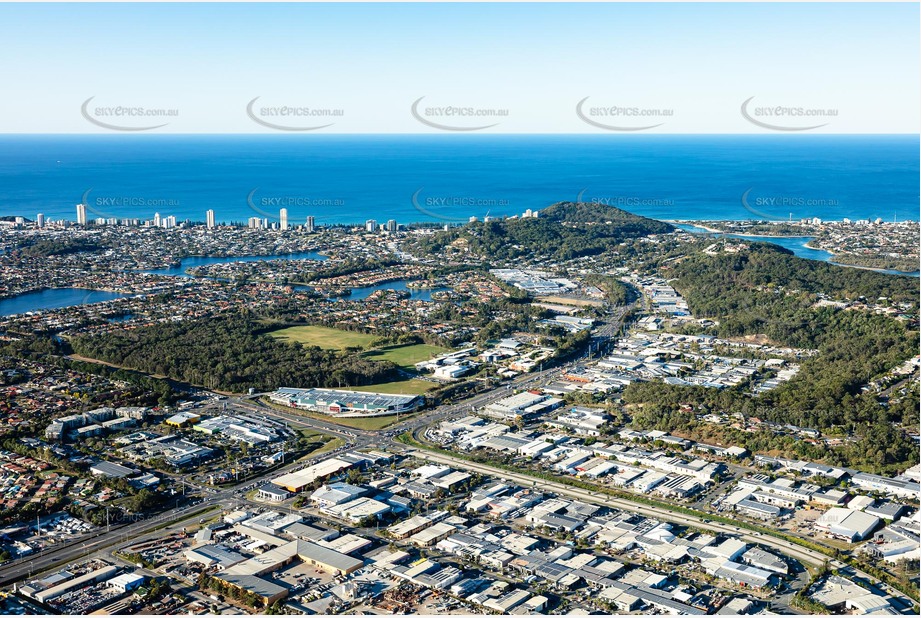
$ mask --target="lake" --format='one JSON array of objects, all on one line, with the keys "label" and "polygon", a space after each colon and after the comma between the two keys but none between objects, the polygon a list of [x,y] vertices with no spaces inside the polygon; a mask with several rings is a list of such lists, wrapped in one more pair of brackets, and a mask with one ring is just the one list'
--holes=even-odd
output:
[{"label": "lake", "polygon": [[114,292],[90,290],[77,288],[56,288],[23,294],[0,300],[0,316],[9,316],[33,311],[57,309],[78,305],[98,303],[124,297],[129,295]]},{"label": "lake", "polygon": [[225,257],[213,257],[195,256],[182,258],[179,264],[160,269],[144,270],[145,273],[160,275],[176,276],[192,278],[186,271],[191,268],[208,266],[216,264],[238,262],[249,262],[283,260],[309,260],[324,261],[328,259],[324,254],[312,252],[301,252],[276,256],[247,256]]}]

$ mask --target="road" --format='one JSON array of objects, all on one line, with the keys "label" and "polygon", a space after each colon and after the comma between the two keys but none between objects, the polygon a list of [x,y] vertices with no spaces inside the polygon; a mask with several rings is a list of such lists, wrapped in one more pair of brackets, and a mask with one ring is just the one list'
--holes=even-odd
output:
[{"label": "road", "polygon": [[574,487],[558,482],[541,480],[525,474],[496,469],[484,464],[475,463],[463,459],[413,448],[407,448],[408,453],[425,460],[448,464],[454,467],[511,480],[525,487],[539,487],[552,492],[596,504],[636,513],[649,517],[680,524],[692,526],[698,529],[736,536],[748,542],[772,547],[803,562],[813,566],[818,566],[829,559],[826,555],[777,538],[757,533],[749,533],[743,529],[678,513],[665,509]]},{"label": "road", "polygon": [[62,545],[52,547],[38,553],[17,559],[0,567],[0,587],[63,564],[72,562],[84,556],[126,540],[135,539],[138,535],[171,522],[178,522],[188,518],[202,509],[218,503],[216,496],[202,502],[181,507],[152,518],[144,519],[134,523],[116,525],[89,533]]},{"label": "road", "polygon": [[[534,486],[580,500],[716,533],[732,535],[748,543],[770,547],[807,565],[818,566],[829,560],[832,568],[846,569],[872,583],[873,578],[821,553],[782,539],[706,519],[706,515],[694,516],[678,513],[665,509],[508,471],[450,456],[409,447],[395,441],[395,436],[407,431],[414,432],[445,419],[468,414],[474,409],[487,405],[494,400],[508,395],[510,390],[526,388],[532,383],[545,381],[563,372],[582,361],[591,352],[587,350],[579,356],[560,366],[522,375],[501,387],[477,394],[463,401],[444,405],[430,412],[417,414],[382,431],[364,430],[344,427],[335,423],[284,411],[263,404],[258,400],[262,394],[233,398],[228,402],[254,412],[283,420],[295,428],[305,428],[344,438],[350,448],[366,448],[370,446],[400,450],[425,460],[448,464],[453,467],[514,481],[526,487]],[[157,517],[94,532],[60,547],[49,549],[36,556],[21,558],[0,568],[0,587],[36,574],[54,568],[128,540],[138,542],[155,537],[164,526],[177,523],[189,518],[202,509],[211,506],[225,508],[241,499],[244,492],[271,479],[314,462],[336,456],[340,449],[306,461],[297,462],[249,480],[243,486],[209,491],[201,501],[161,515]],[[610,341],[619,329],[627,308],[617,314],[615,319],[600,326],[593,335],[591,348],[596,350]]]},{"label": "road", "polygon": [[847,572],[872,584],[883,594],[889,594],[896,598],[904,598],[901,593],[881,584],[867,573],[821,553],[780,538],[709,520],[704,517],[690,516],[665,509],[578,488],[556,482],[542,480],[523,474],[508,471],[454,457],[422,450],[407,446],[403,451],[422,459],[513,481],[525,487],[539,487],[560,495],[568,496],[579,500],[635,513],[661,520],[689,526],[706,531],[731,535],[750,544],[766,546],[815,568],[827,561],[831,568]]},{"label": "road", "polygon": [[201,510],[211,506],[223,509],[242,499],[240,495],[250,486],[262,484],[277,476],[336,455],[337,450],[303,461],[295,462],[250,480],[243,486],[220,489],[205,489],[206,493],[201,500],[166,512],[131,523],[115,525],[88,533],[59,546],[47,548],[37,554],[29,555],[7,563],[0,567],[0,588],[35,574],[73,562],[85,556],[121,543],[137,542],[146,538],[153,538],[161,528],[181,522],[192,517]]},{"label": "road", "polygon": [[[307,462],[297,462],[250,480],[235,488],[211,490],[193,485],[184,478],[180,479],[183,483],[206,492],[201,502],[170,511],[156,517],[91,532],[60,546],[47,549],[36,555],[21,558],[0,567],[0,587],[44,571],[52,569],[126,540],[139,540],[154,529],[180,522],[209,505],[224,507],[239,499],[243,492],[280,475],[307,465]],[[349,428],[335,423],[293,413],[287,413],[258,401],[262,394],[230,398],[227,402],[253,412],[283,420],[293,427],[310,429],[346,439],[352,449],[374,446],[402,449],[403,445],[394,441],[394,436],[455,416],[469,413],[472,409],[484,406],[516,389],[526,388],[531,384],[549,379],[578,363],[588,354],[587,350],[579,356],[563,365],[521,375],[502,387],[479,393],[463,401],[442,406],[435,410],[414,415],[382,432]],[[626,308],[614,313],[614,319],[600,325],[593,337],[593,348],[603,344],[619,329]],[[317,458],[311,458],[311,462],[335,456],[336,451]]]}]

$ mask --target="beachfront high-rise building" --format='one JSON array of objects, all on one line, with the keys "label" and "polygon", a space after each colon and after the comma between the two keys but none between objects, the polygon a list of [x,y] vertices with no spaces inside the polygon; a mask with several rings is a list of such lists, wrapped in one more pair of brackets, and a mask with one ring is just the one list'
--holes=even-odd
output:
[{"label": "beachfront high-rise building", "polygon": [[376,231],[378,226],[377,221],[372,219],[370,219],[365,221],[365,227],[366,231],[371,232]]},{"label": "beachfront high-rise building", "polygon": [[164,218],[163,221],[163,227],[168,229],[176,227],[176,217],[171,215]]},{"label": "beachfront high-rise building", "polygon": [[281,208],[279,212],[279,230],[288,230],[288,212],[286,208]]},{"label": "beachfront high-rise building", "polygon": [[315,220],[314,216],[308,216],[306,223],[305,228],[308,233],[313,233],[315,230]]},{"label": "beachfront high-rise building", "polygon": [[37,223],[37,227],[39,228],[43,228],[45,224],[45,218],[44,214],[38,212],[36,221]]},{"label": "beachfront high-rise building", "polygon": [[250,217],[248,220],[248,227],[252,229],[259,229],[263,227],[263,220],[258,217]]},{"label": "beachfront high-rise building", "polygon": [[213,229],[215,226],[215,213],[213,209],[206,210],[206,225],[208,229]]},{"label": "beachfront high-rise building", "polygon": [[76,205],[77,223],[79,225],[86,225],[87,221],[86,212],[86,204],[80,203]]},{"label": "beachfront high-rise building", "polygon": [[386,230],[390,232],[396,232],[398,229],[398,225],[396,221],[392,219],[387,221],[386,226]]},{"label": "beachfront high-rise building", "polygon": [[160,213],[159,214],[158,212],[154,214],[153,223],[154,227],[161,227],[162,223]]}]

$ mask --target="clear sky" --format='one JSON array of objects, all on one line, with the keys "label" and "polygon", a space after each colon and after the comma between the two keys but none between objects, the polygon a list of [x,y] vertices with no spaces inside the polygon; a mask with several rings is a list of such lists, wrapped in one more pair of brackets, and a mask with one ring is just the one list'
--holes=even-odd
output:
[{"label": "clear sky", "polygon": [[[746,120],[739,109],[750,96],[749,116],[774,126],[797,128],[825,123],[813,133],[919,133],[919,7],[916,3],[766,4],[619,4],[97,4],[0,4],[0,132],[109,133],[83,116],[81,106],[96,120],[122,127],[168,124],[149,132],[230,133],[276,132],[247,116],[247,103],[259,96],[253,112],[260,120],[289,127],[332,125],[317,131],[328,133],[434,133],[440,130],[412,116],[411,105],[422,96],[416,115],[435,124],[466,128],[495,124],[481,133],[598,133],[608,131],[578,117],[575,106],[583,99],[583,116],[620,129],[662,124],[650,133],[763,133],[773,131]],[[155,119],[108,114],[103,108],[119,107],[178,110],[178,115]],[[437,107],[474,108],[491,117],[439,116]],[[820,119],[783,111],[779,117],[764,110],[778,106],[826,111]],[[610,107],[639,108],[645,116],[605,112]],[[303,108],[335,111],[322,117],[304,116]],[[299,109],[300,116],[278,115],[282,105]]]}]

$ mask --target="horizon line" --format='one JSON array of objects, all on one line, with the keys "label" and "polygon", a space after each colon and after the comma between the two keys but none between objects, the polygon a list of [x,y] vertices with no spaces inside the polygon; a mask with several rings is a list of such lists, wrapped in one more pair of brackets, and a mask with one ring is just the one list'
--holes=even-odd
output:
[{"label": "horizon line", "polygon": [[884,136],[899,137],[921,137],[921,133],[865,133],[811,132],[789,133],[780,132],[700,133],[695,132],[681,133],[648,132],[638,133],[600,132],[580,132],[570,133],[562,132],[540,133],[491,132],[473,133],[425,132],[358,132],[354,133],[336,132],[309,133],[281,132],[151,132],[129,133],[113,131],[103,132],[43,133],[39,132],[0,132],[0,137],[82,137],[103,136],[126,137],[173,136],[264,136],[295,137],[342,136],[368,137],[391,136],[416,137],[433,136],[469,137],[493,136],[548,137],[586,137],[593,136],[640,137],[655,136],[670,137],[695,136],[718,137],[739,137],[776,136],[794,138],[800,137],[827,136],[880,137]]}]

